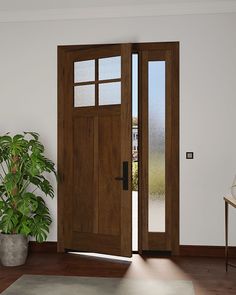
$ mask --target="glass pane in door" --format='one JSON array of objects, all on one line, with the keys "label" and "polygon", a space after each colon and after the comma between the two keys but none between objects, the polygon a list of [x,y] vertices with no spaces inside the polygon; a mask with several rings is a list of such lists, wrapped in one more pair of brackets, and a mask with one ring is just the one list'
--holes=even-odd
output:
[{"label": "glass pane in door", "polygon": [[121,102],[121,82],[115,82],[111,83],[103,83],[99,84],[99,105],[109,105],[120,104]]},{"label": "glass pane in door", "polygon": [[103,58],[99,59],[99,80],[101,80],[116,79],[121,78],[121,56],[114,56],[116,57]]},{"label": "glass pane in door", "polygon": [[87,85],[75,86],[74,89],[74,107],[81,107],[94,106],[95,104],[95,85],[93,84],[91,85]]},{"label": "glass pane in door", "polygon": [[148,175],[149,200],[148,205],[149,209],[148,228],[149,232],[165,232],[165,61],[148,61],[148,108],[149,118],[148,122],[149,142]]},{"label": "glass pane in door", "polygon": [[88,60],[84,61],[78,61],[74,63],[74,83],[83,82],[94,81],[95,79],[95,60]]}]

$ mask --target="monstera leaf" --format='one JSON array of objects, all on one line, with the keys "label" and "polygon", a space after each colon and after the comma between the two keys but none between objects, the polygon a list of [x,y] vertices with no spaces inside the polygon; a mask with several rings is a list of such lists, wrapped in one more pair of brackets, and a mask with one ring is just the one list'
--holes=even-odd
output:
[{"label": "monstera leaf", "polygon": [[8,208],[3,215],[0,222],[0,226],[4,233],[15,233],[13,232],[18,222],[18,215],[13,213],[15,212],[10,208]]},{"label": "monstera leaf", "polygon": [[7,191],[12,191],[17,185],[21,178],[21,172],[19,171],[15,173],[11,173],[11,172],[6,175],[4,179],[4,185]]},{"label": "monstera leaf", "polygon": [[41,197],[39,197],[37,198],[38,202],[38,206],[33,219],[32,220],[31,229],[32,227],[32,234],[36,237],[36,241],[41,242],[43,242],[46,238],[49,231],[49,227],[52,221],[50,216],[49,211],[44,201]]},{"label": "monstera leaf", "polygon": [[24,215],[21,219],[21,221],[18,225],[17,230],[17,232],[26,236],[30,235],[31,233],[31,228],[30,226],[31,222],[30,218],[29,218],[25,216]]},{"label": "monstera leaf", "polygon": [[1,137],[0,139],[0,143],[1,147],[9,152],[12,156],[19,155],[23,154],[23,153],[27,152],[28,144],[27,140],[24,139],[24,135],[23,135],[17,134],[19,135],[16,135],[12,138],[11,136],[7,135]]},{"label": "monstera leaf", "polygon": [[49,195],[52,199],[54,196],[54,191],[52,186],[48,180],[43,176],[38,176],[32,177],[31,175],[30,179],[31,183],[32,183],[44,192],[45,195]]},{"label": "monstera leaf", "polygon": [[34,213],[36,210],[38,206],[38,202],[36,196],[32,193],[27,193],[29,192],[25,193],[24,193],[20,199],[17,204],[17,208],[19,212],[23,215],[27,216],[31,213]]}]

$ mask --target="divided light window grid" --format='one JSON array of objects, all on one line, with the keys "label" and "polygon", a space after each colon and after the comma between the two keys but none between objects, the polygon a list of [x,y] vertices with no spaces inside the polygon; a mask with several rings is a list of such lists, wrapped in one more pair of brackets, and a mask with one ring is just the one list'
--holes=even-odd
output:
[{"label": "divided light window grid", "polygon": [[89,107],[107,105],[116,105],[121,103],[121,56],[115,56],[113,57],[103,58],[87,60],[79,61],[74,62],[74,107]]}]

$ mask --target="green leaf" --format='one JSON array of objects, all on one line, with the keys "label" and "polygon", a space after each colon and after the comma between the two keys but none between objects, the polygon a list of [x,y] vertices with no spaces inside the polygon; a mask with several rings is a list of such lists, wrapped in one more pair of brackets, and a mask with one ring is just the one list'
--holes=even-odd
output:
[{"label": "green leaf", "polygon": [[7,135],[3,135],[5,136],[0,136],[0,145],[2,148],[6,148],[10,146],[12,142],[12,140],[11,136]]},{"label": "green leaf", "polygon": [[7,209],[0,222],[0,229],[5,233],[13,233],[13,231],[15,228],[18,222],[18,216],[16,213],[15,215],[13,211],[10,207],[9,209]]},{"label": "green leaf", "polygon": [[5,192],[5,188],[3,184],[2,186],[0,183],[0,196],[3,196]]},{"label": "green leaf", "polygon": [[0,148],[0,163],[2,163],[8,159],[9,155],[9,150],[7,148],[1,147]]},{"label": "green leaf", "polygon": [[46,169],[44,170],[48,172],[52,172],[56,173],[55,170],[55,165],[52,161],[47,158],[43,156],[42,155],[42,159],[45,164]]},{"label": "green leaf", "polygon": [[30,148],[33,154],[39,154],[44,152],[44,147],[39,141],[35,140],[30,140],[29,143]]},{"label": "green leaf", "polygon": [[42,197],[39,196],[37,197],[38,205],[37,209],[35,213],[38,215],[43,216],[48,222],[48,224],[51,224],[51,220],[48,207],[46,206],[45,202]]},{"label": "green leaf", "polygon": [[54,196],[54,190],[52,186],[48,180],[43,176],[38,176],[36,177],[30,177],[30,179],[31,183],[32,183],[40,189],[46,194],[44,195],[49,195],[52,199]]},{"label": "green leaf", "polygon": [[11,144],[10,145],[10,149],[11,153],[13,156],[18,155],[20,155],[27,151],[28,143],[24,138],[22,135],[15,135],[12,140]]},{"label": "green leaf", "polygon": [[5,203],[1,200],[0,201],[0,218],[2,216],[3,212],[6,207]]},{"label": "green leaf", "polygon": [[23,234],[23,235],[27,236],[31,233],[31,229],[29,225],[30,225],[29,221],[27,220],[23,220],[21,223],[21,225],[19,229],[18,228],[19,233]]},{"label": "green leaf", "polygon": [[15,173],[11,173],[11,172],[6,175],[4,179],[4,185],[8,191],[12,191],[17,185],[21,177],[21,175],[20,171],[19,171]]},{"label": "green leaf", "polygon": [[20,134],[18,134],[14,136],[12,141],[15,142],[20,142],[20,140],[24,138],[24,136]]},{"label": "green leaf", "polygon": [[30,226],[31,222],[31,219],[25,216],[22,216],[18,225],[16,229],[17,233],[20,233],[26,236],[29,236],[31,234],[31,230]]},{"label": "green leaf", "polygon": [[32,153],[29,158],[25,165],[26,170],[29,175],[34,177],[35,176],[40,175],[47,170],[45,170],[46,167],[44,161],[42,160],[42,156],[39,154]]},{"label": "green leaf", "polygon": [[41,243],[41,242],[45,241],[49,232],[49,224],[47,219],[46,217],[46,220],[44,216],[36,215],[31,221],[31,231],[32,235],[36,238],[36,241]]},{"label": "green leaf", "polygon": [[36,211],[36,210],[38,206],[38,202],[36,196],[32,193],[24,193],[20,199],[17,204],[17,208],[19,212],[26,216]]},{"label": "green leaf", "polygon": [[31,233],[31,229],[27,226],[28,225],[22,224],[21,228],[19,232],[19,233],[24,235],[27,236]]}]

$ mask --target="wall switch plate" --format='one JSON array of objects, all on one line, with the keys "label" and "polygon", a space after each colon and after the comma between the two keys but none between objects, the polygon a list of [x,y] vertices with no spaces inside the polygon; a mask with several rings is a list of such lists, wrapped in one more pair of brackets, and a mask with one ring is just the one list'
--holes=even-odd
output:
[{"label": "wall switch plate", "polygon": [[192,152],[186,152],[186,159],[194,159],[194,153]]}]

